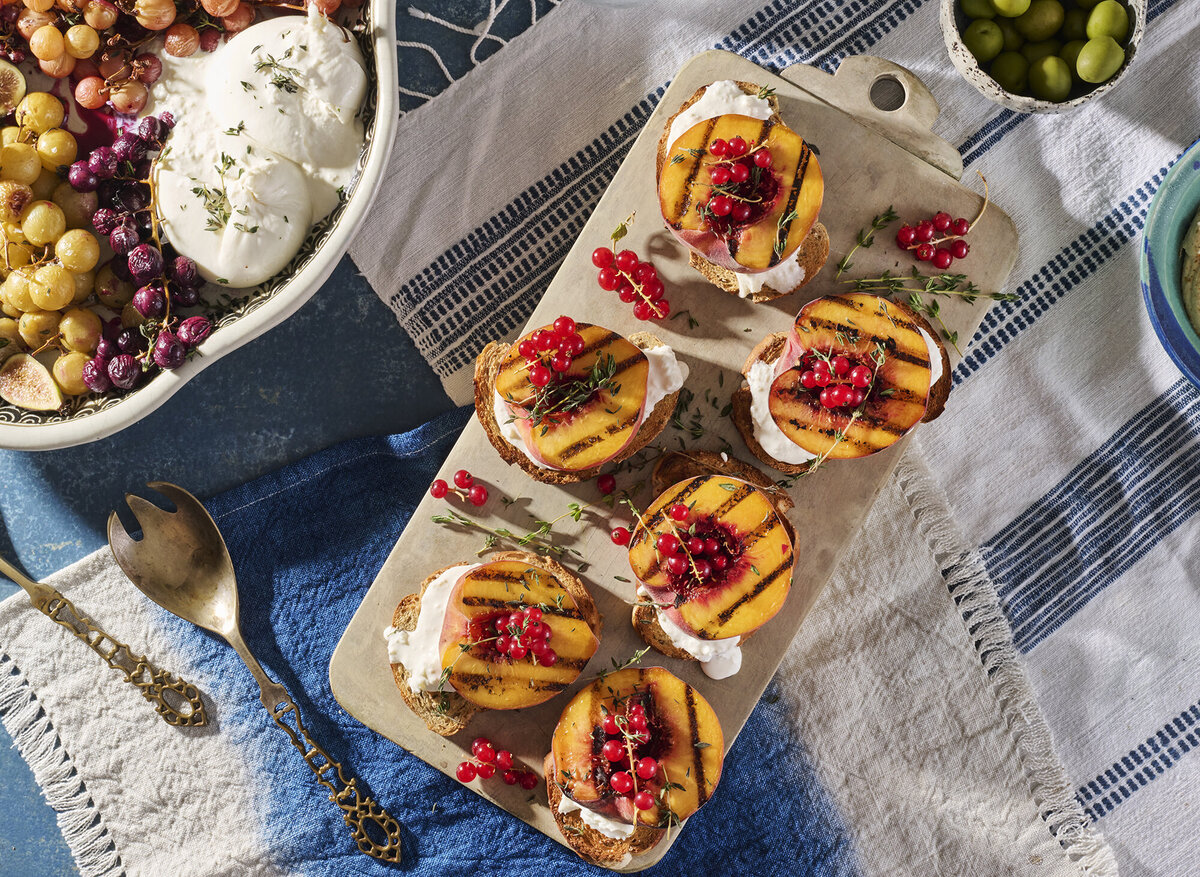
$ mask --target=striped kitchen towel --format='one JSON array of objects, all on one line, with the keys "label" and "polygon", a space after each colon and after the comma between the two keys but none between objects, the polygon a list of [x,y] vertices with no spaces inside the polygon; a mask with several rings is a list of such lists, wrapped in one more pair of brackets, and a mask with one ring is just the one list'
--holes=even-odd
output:
[{"label": "striped kitchen towel", "polygon": [[1138,239],[1151,198],[1170,164],[1200,133],[1200,93],[1195,88],[1195,37],[1200,27],[1200,4],[1183,0],[1149,0],[1145,38],[1133,68],[1114,92],[1062,116],[1028,116],[1006,110],[982,98],[950,65],[939,33],[937,0],[780,0],[753,8],[743,3],[643,3],[619,10],[572,0],[403,120],[385,197],[404,197],[404,219],[371,226],[351,253],[455,398],[466,400],[470,359],[485,341],[513,334],[524,322],[675,71],[688,56],[712,47],[734,51],[774,71],[800,61],[832,72],[848,54],[873,54],[898,62],[924,78],[943,108],[934,131],[959,148],[968,175],[979,169],[1021,232],[1021,254],[1009,284],[1020,299],[994,306],[957,370],[949,415],[922,431],[918,444],[970,545],[977,546],[1082,806],[1104,828],[1129,874],[1200,875],[1200,843],[1192,840],[1189,792],[1200,778],[1200,692],[1195,630],[1200,629],[1200,559],[1192,547],[1200,536],[1200,396],[1161,351],[1141,306],[1136,268]]}]

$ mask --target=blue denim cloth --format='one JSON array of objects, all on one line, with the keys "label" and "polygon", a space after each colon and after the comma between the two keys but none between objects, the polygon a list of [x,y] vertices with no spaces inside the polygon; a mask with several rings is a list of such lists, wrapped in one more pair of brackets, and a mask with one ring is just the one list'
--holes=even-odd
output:
[{"label": "blue denim cloth", "polygon": [[[235,741],[262,793],[260,812],[246,815],[260,825],[276,864],[306,874],[456,874],[576,875],[609,873],[581,862],[572,853],[343,713],[329,689],[328,666],[338,640],[471,412],[460,408],[404,435],[348,441],[221,495],[206,504],[224,532],[238,572],[244,633],[265,665],[292,693],[315,738],[365,782],[378,801],[405,826],[404,864],[388,867],[356,852],[345,826],[285,737],[274,728],[259,704],[255,685],[230,648],[164,613],[163,619],[202,668],[220,732]],[[713,799],[686,824],[682,838],[649,874],[851,875],[857,873],[850,836],[816,777],[784,711],[775,680],[728,754],[724,774]]]}]

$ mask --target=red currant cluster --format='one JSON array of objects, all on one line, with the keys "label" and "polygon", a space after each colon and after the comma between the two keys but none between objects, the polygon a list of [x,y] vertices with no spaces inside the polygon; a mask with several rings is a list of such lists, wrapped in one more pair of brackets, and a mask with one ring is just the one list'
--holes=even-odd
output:
[{"label": "red currant cluster", "polygon": [[608,713],[604,716],[603,729],[607,738],[601,749],[601,753],[612,769],[607,781],[613,792],[624,797],[632,796],[635,807],[640,810],[647,810],[656,804],[655,795],[646,788],[638,789],[637,778],[646,781],[653,779],[659,772],[659,763],[650,756],[636,757],[636,750],[650,741],[649,723],[642,703],[629,705],[624,714]]},{"label": "red currant cluster", "polygon": [[674,532],[661,533],[656,540],[656,549],[664,557],[668,573],[677,580],[677,584],[684,588],[705,583],[726,570],[737,560],[741,553],[735,539],[719,525],[709,525],[700,520],[681,533],[679,526],[686,523],[691,511],[685,503],[675,503],[667,511]]},{"label": "red currant cluster", "polygon": [[496,750],[490,740],[485,737],[479,737],[473,742],[472,751],[475,761],[467,760],[460,763],[457,768],[456,775],[461,782],[468,783],[477,778],[490,779],[498,769],[502,771],[501,778],[506,785],[519,785],[526,790],[533,790],[539,783],[538,777],[533,771],[523,768],[517,769],[516,763],[511,752],[507,750]]},{"label": "red currant cluster", "polygon": [[670,302],[663,297],[665,288],[654,266],[649,262],[640,261],[636,253],[627,249],[617,252],[615,240],[611,248],[599,247],[593,251],[592,260],[595,267],[599,268],[598,285],[606,291],[616,291],[621,301],[634,304],[633,310],[636,318],[643,321],[665,319],[670,313]]},{"label": "red currant cluster", "polygon": [[536,606],[527,606],[523,610],[500,614],[489,621],[472,621],[470,633],[472,642],[478,643],[491,641],[499,653],[517,662],[530,655],[535,663],[545,667],[553,666],[558,660],[558,655],[549,644],[552,631],[549,625],[544,622],[542,609]]},{"label": "red currant cluster", "polygon": [[451,488],[444,479],[436,479],[430,484],[429,492],[432,497],[439,499],[446,497],[448,493],[452,492],[477,507],[481,507],[487,502],[489,494],[487,489],[484,485],[476,483],[471,473],[464,469],[457,470],[453,477],[455,488]]},{"label": "red currant cluster", "polygon": [[586,346],[584,339],[578,332],[576,322],[568,316],[560,316],[554,322],[551,330],[539,329],[518,344],[518,351],[526,360],[531,383],[538,388],[546,387],[552,380],[555,373],[561,374],[570,369],[574,357],[582,353]]},{"label": "red currant cluster", "polygon": [[616,488],[616,479],[614,475],[610,473],[606,473],[597,477],[597,486],[601,494],[607,496],[615,492]]},{"label": "red currant cluster", "polygon": [[773,177],[761,173],[772,168],[772,155],[764,143],[751,147],[740,135],[727,140],[717,139],[710,143],[708,150],[718,161],[709,163],[709,174],[712,191],[710,198],[700,209],[701,213],[725,222],[715,224],[714,230],[720,233],[729,231],[727,226],[744,224],[753,218],[755,205],[767,202],[758,190],[765,179],[773,182]]},{"label": "red currant cluster", "polygon": [[853,365],[847,357],[841,355],[831,356],[810,353],[802,362],[801,385],[807,389],[819,389],[819,401],[826,408],[857,407],[863,403],[875,377],[874,371],[866,365]]},{"label": "red currant cluster", "polygon": [[896,241],[901,248],[912,251],[917,261],[932,262],[935,268],[942,270],[949,269],[954,260],[966,258],[971,248],[963,238],[973,228],[973,223],[964,218],[953,219],[948,213],[941,210],[930,219],[923,220],[914,226],[904,225],[897,232]]}]

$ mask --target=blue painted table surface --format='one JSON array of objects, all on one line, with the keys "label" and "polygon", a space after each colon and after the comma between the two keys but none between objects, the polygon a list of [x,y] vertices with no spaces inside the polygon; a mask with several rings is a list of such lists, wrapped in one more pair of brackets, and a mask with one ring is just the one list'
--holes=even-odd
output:
[{"label": "blue painted table surface", "polygon": [[[327,283],[299,312],[271,332],[213,364],[154,413],[131,428],[96,443],[57,451],[36,453],[0,452],[0,554],[18,561],[33,578],[43,577],[105,545],[105,520],[127,492],[151,480],[173,481],[205,498],[348,438],[405,431],[449,409],[453,404],[396,320],[345,256]],[[397,5],[397,39],[422,43],[436,50],[445,71],[424,51],[401,48],[401,111],[409,111],[437,94],[496,51],[507,41],[553,10],[557,0],[538,0],[503,8],[490,28],[500,40],[483,40],[471,57],[477,34],[453,29],[471,28],[488,17],[489,0],[405,0]],[[77,874],[69,851],[29,769],[0,724],[0,877]],[[18,588],[0,577],[0,599]],[[374,211],[387,210],[390,205],[376,203]]]}]

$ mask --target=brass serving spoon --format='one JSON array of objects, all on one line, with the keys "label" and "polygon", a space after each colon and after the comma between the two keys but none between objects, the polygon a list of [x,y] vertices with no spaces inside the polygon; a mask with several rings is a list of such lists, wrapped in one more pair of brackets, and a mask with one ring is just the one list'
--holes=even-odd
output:
[{"label": "brass serving spoon", "polygon": [[[108,665],[124,674],[124,680],[136,686],[144,697],[154,705],[157,712],[169,724],[177,726],[203,726],[207,720],[203,702],[197,689],[190,684],[155,666],[143,655],[136,654],[127,646],[107,634],[54,588],[31,579],[0,556],[0,572],[25,590],[35,608],[66,629],[96,652]],[[172,693],[172,699],[181,704],[178,708],[164,695]]]},{"label": "brass serving spoon", "polygon": [[[138,496],[127,494],[126,501],[142,528],[143,538],[134,542],[113,511],[108,522],[108,539],[116,561],[139,590],[166,610],[225,639],[234,648],[259,684],[261,702],[303,757],[319,784],[329,790],[329,799],[337,805],[361,853],[389,862],[401,861],[400,824],[359,788],[356,777],[347,778],[344,770],[308,734],[295,704],[284,687],[270,678],[249,649],[240,632],[238,588],[232,560],[219,529],[202,504],[186,490],[166,482],[151,482],[147,486],[169,499],[177,509],[170,513]],[[366,832],[370,823],[387,842],[379,843]]]}]

